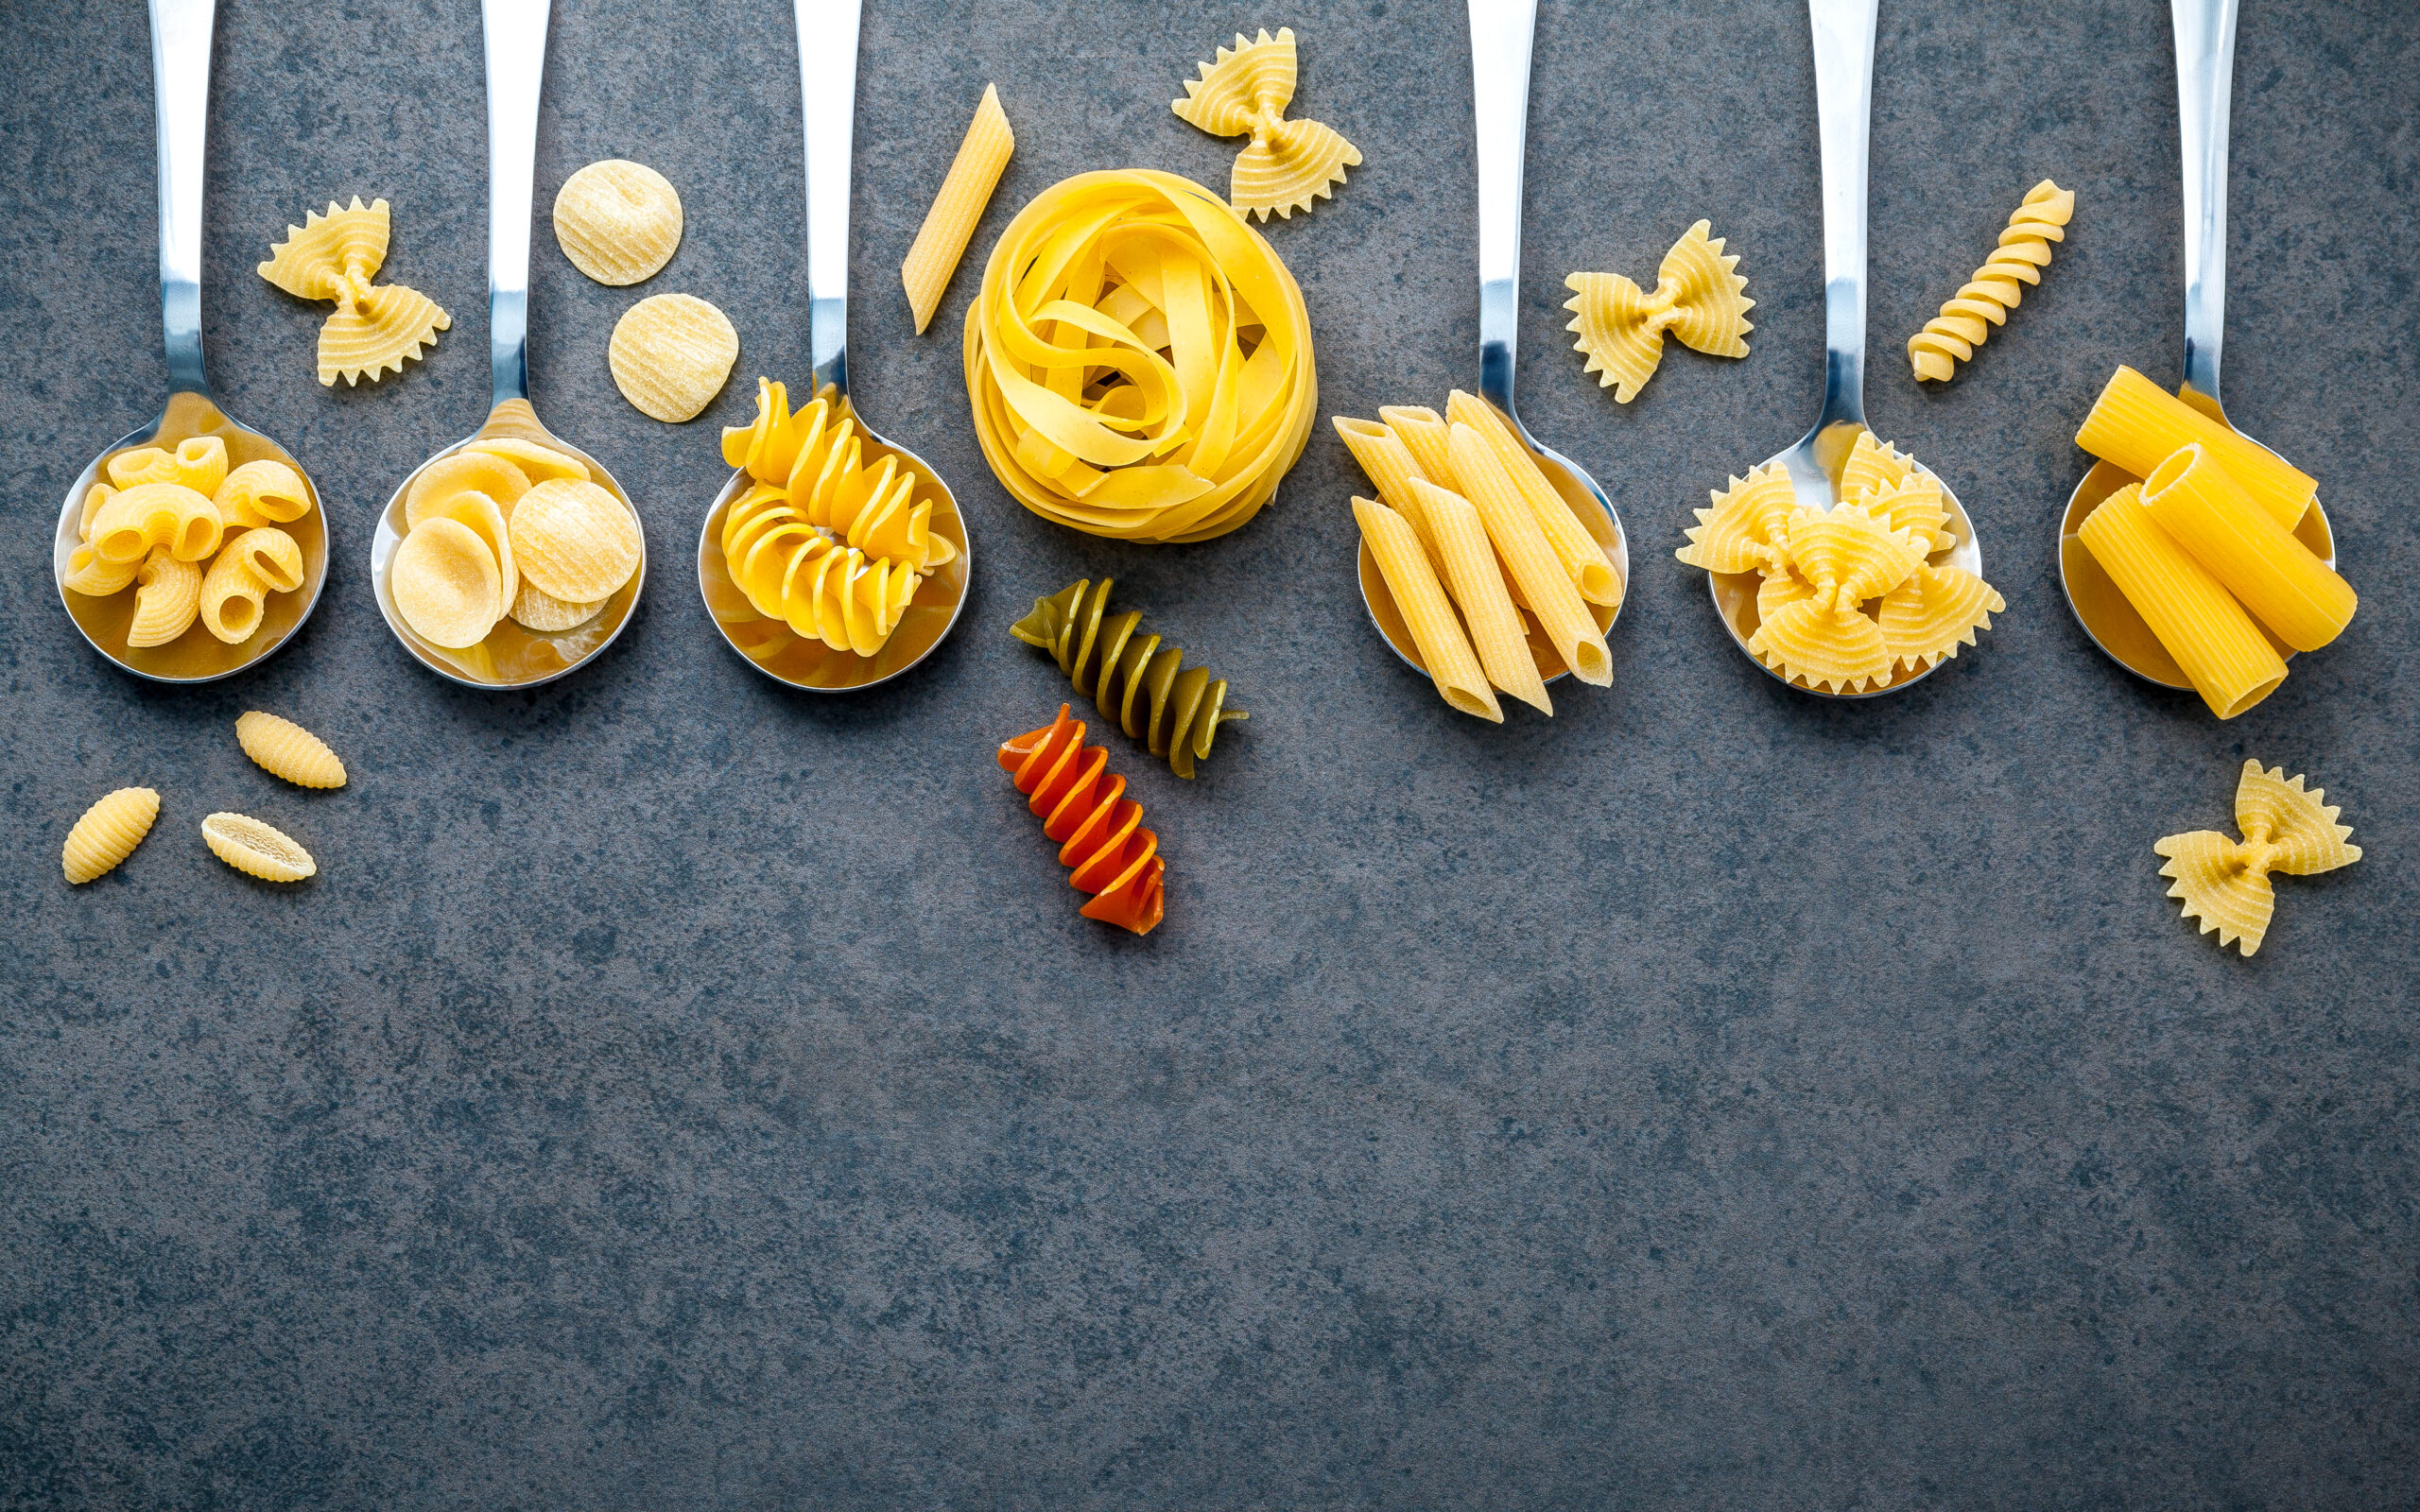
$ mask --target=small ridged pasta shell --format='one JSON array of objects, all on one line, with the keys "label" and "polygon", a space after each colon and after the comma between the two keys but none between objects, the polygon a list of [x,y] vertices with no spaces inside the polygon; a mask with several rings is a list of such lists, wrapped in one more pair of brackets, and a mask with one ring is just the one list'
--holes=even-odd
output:
[{"label": "small ridged pasta shell", "polygon": [[126,638],[129,647],[143,648],[165,644],[181,636],[197,619],[204,573],[197,563],[176,559],[165,545],[154,548],[136,573],[136,609]]},{"label": "small ridged pasta shell", "polygon": [[302,787],[322,789],[343,787],[348,777],[342,762],[323,741],[295,723],[263,712],[252,711],[240,715],[235,725],[238,741],[248,757],[273,775]]},{"label": "small ridged pasta shell", "polygon": [[317,874],[316,863],[302,846],[271,825],[244,815],[223,812],[210,815],[202,821],[201,831],[206,843],[215,855],[234,868],[265,881],[283,883],[299,882]]},{"label": "small ridged pasta shell", "polygon": [[560,189],[553,209],[553,222],[560,248],[570,262],[589,278],[606,285],[622,286],[641,283],[662,269],[678,249],[683,228],[683,207],[676,190],[662,173],[629,160],[607,160],[592,163],[573,174]]},{"label": "small ridged pasta shell", "polygon": [[737,335],[727,317],[714,304],[689,294],[661,294],[637,302],[618,319],[609,344],[609,366],[619,389],[632,405],[652,418],[675,424],[694,419],[722,390],[740,350]]},{"label": "small ridged pasta shell", "polygon": [[63,845],[61,861],[64,876],[70,884],[80,885],[94,881],[117,867],[146,836],[155,821],[160,805],[157,790],[130,786],[113,791],[94,803],[72,827]]}]

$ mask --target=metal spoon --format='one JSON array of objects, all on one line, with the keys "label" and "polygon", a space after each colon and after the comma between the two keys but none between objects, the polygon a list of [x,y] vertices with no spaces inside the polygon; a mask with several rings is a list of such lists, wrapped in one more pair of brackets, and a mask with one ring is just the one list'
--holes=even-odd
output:
[{"label": "metal spoon", "polygon": [[933,506],[928,528],[957,545],[957,557],[925,579],[881,650],[867,658],[792,632],[784,622],[760,615],[730,576],[720,545],[726,509],[753,481],[744,470],[735,470],[704,518],[699,547],[700,590],[724,641],[754,668],[785,685],[819,692],[851,691],[884,683],[921,663],[951,633],[964,605],[971,568],[971,541],[949,487],[923,458],[871,429],[851,402],[846,347],[850,194],[860,0],[795,0],[804,108],[811,370],[805,392],[791,396],[800,408],[827,388],[843,415],[855,418],[864,466],[874,467],[888,455],[922,477]]},{"label": "metal spoon", "polygon": [[[2170,0],[2179,87],[2186,294],[2185,376],[2178,394],[2186,403],[2233,429],[2220,404],[2220,365],[2225,301],[2225,232],[2230,98],[2238,0]],[[2131,672],[2161,685],[2184,690],[2191,683],[2077,536],[2084,522],[2105,498],[2137,478],[2103,460],[2093,465],[2072,494],[2059,529],[2062,587],[2081,627],[2100,649]],[[2315,499],[2293,533],[2332,568],[2337,564],[2331,528],[2323,507]],[[2276,642],[2280,657],[2291,657],[2291,649]]]},{"label": "metal spoon", "polygon": [[[1480,275],[1480,397],[1496,409],[1586,528],[1603,547],[1626,590],[1629,578],[1626,535],[1607,494],[1594,478],[1562,455],[1536,442],[1516,415],[1513,400],[1519,305],[1520,233],[1527,110],[1536,0],[1469,0],[1475,101]],[[1358,554],[1358,578],[1371,620],[1391,647],[1411,667],[1426,674],[1411,635],[1365,541]],[[1552,682],[1568,670],[1543,633],[1532,627],[1530,645],[1545,680]],[[1600,631],[1611,630],[1621,606],[1589,605]]]},{"label": "metal spoon", "polygon": [[[90,644],[120,668],[150,681],[198,684],[224,678],[264,660],[286,644],[314,611],[324,585],[330,540],[326,511],[304,468],[276,441],[227,416],[209,388],[204,368],[199,312],[200,242],[209,78],[216,0],[150,0],[155,84],[164,335],[170,392],[160,417],[110,446],[80,472],[62,504],[54,543],[54,566],[63,606]],[[226,444],[231,467],[267,458],[291,466],[312,491],[312,508],[298,520],[281,526],[303,551],[304,578],[297,593],[268,594],[258,629],[241,644],[229,645],[198,626],[166,645],[134,649],[125,644],[134,608],[133,591],[92,598],[65,588],[71,555],[80,543],[82,502],[112,455],[147,445],[173,450],[182,439],[217,435]]]},{"label": "metal spoon", "polygon": [[[1866,423],[1862,406],[1862,377],[1865,352],[1869,141],[1872,81],[1877,0],[1809,0],[1821,142],[1826,299],[1826,374],[1823,408],[1809,433],[1762,465],[1787,467],[1800,507],[1828,510],[1837,501],[1837,479]],[[1878,687],[1852,693],[1810,688],[1803,679],[1786,677],[1748,648],[1761,621],[1757,607],[1758,574],[1709,574],[1710,594],[1735,643],[1763,671],[1794,688],[1828,698],[1861,699],[1899,692],[1931,675],[1943,662]],[[1950,534],[1949,543],[1927,558],[1932,565],[1954,565],[1980,576],[1981,560],[1973,522],[1945,480],[1918,462],[1915,469],[1940,484]]]},{"label": "metal spoon", "polygon": [[565,454],[585,463],[594,480],[638,516],[627,492],[597,459],[557,438],[541,423],[527,397],[527,317],[535,140],[550,0],[483,0],[483,18],[489,100],[490,268],[492,411],[478,432],[433,455],[401,483],[380,516],[372,550],[372,574],[381,610],[397,640],[424,666],[458,684],[483,689],[532,688],[564,675],[612,644],[628,622],[645,584],[647,566],[643,528],[639,568],[590,620],[566,631],[545,635],[503,618],[480,644],[459,651],[436,646],[410,630],[394,603],[389,577],[392,558],[406,532],[405,503],[413,481],[430,465],[480,439],[519,438]]}]

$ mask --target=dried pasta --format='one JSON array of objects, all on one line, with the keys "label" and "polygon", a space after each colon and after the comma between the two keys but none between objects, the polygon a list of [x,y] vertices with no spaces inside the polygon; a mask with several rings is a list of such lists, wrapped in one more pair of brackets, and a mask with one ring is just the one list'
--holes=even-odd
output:
[{"label": "dried pasta", "polygon": [[1357,497],[1352,501],[1356,519],[1397,606],[1402,611],[1423,663],[1446,704],[1462,713],[1501,724],[1504,714],[1459,618],[1446,595],[1429,553],[1404,516],[1383,503]]},{"label": "dried pasta", "polygon": [[147,648],[169,644],[190,627],[198,616],[203,576],[202,568],[193,562],[177,558],[166,546],[155,547],[137,571],[136,607],[126,638],[130,648]]},{"label": "dried pasta", "polygon": [[278,716],[252,710],[239,716],[235,726],[238,743],[251,760],[272,775],[298,786],[316,789],[337,789],[347,784],[347,772],[340,759],[323,741],[301,726]]},{"label": "dried pasta", "polygon": [[545,593],[567,603],[599,602],[616,592],[635,575],[644,551],[638,524],[619,499],[598,484],[553,479],[533,487],[516,505],[510,519],[510,557],[519,571]]},{"label": "dried pasta", "polygon": [[2227,720],[2258,703],[2282,683],[2288,669],[2273,644],[2222,585],[2153,523],[2144,507],[2140,484],[2128,484],[2095,507],[2078,532],[2079,539],[2143,619],[2217,717]]},{"label": "dried pasta", "polygon": [[511,464],[527,485],[560,478],[584,482],[594,480],[589,466],[575,456],[517,438],[504,437],[476,439],[464,444],[463,452],[490,455]]},{"label": "dried pasta", "polygon": [[508,616],[515,622],[541,634],[551,634],[573,628],[594,618],[604,608],[604,601],[573,603],[554,598],[525,579],[521,583]]},{"label": "dried pasta", "polygon": [[76,547],[71,553],[68,574],[61,580],[67,590],[86,596],[106,597],[121,592],[133,583],[143,565],[141,559],[113,563],[101,558],[95,549],[88,544]]},{"label": "dried pasta", "polygon": [[236,644],[250,638],[260,627],[268,593],[292,592],[302,587],[305,567],[299,543],[284,531],[270,525],[245,530],[229,539],[203,576],[199,591],[198,615],[207,631],[225,644]]},{"label": "dried pasta", "polygon": [[140,560],[155,549],[164,550],[180,561],[196,561],[213,554],[220,544],[224,529],[218,511],[210,499],[194,489],[175,483],[139,483],[104,501],[93,516],[90,541],[100,560],[114,562]]},{"label": "dried pasta", "polygon": [[419,358],[440,332],[450,328],[450,316],[428,297],[401,284],[375,285],[372,282],[383,266],[390,232],[389,202],[381,198],[365,209],[357,196],[347,210],[331,201],[325,215],[308,211],[304,227],[288,226],[288,240],[272,246],[270,259],[258,265],[258,274],[289,294],[307,300],[335,301],[337,308],[322,324],[318,350],[319,381],[332,387],[339,376],[352,386],[366,377],[374,382],[390,369],[400,374],[406,361]]},{"label": "dried pasta", "polygon": [[[1483,441],[1501,473],[1512,483],[1580,597],[1591,603],[1612,606],[1620,603],[1623,587],[1601,545],[1587,532],[1569,505],[1548,481],[1527,448],[1494,405],[1463,390],[1450,393],[1445,418],[1448,425],[1466,425]],[[1461,474],[1462,464],[1455,460],[1448,434],[1448,461],[1462,485],[1461,491],[1474,498],[1471,479]]]},{"label": "dried pasta", "polygon": [[572,174],[559,190],[551,214],[559,249],[579,270],[599,284],[619,287],[641,283],[662,269],[678,249],[683,228],[683,205],[673,185],[657,170],[631,161],[615,159],[593,163]]},{"label": "dried pasta", "polygon": [[215,494],[229,472],[229,455],[222,437],[198,436],[183,438],[173,450],[153,446],[130,450],[109,457],[107,468],[111,483],[117,489],[130,489],[143,484],[177,484],[208,496]]},{"label": "dried pasta", "polygon": [[2235,481],[2288,530],[2293,529],[2317,493],[2317,481],[2263,447],[2166,391],[2131,368],[2119,366],[2098,398],[2076,437],[2078,446],[2137,478],[2148,477],[2163,461],[2187,445],[2201,443]]},{"label": "dried pasta", "polygon": [[1046,190],[1020,212],[996,243],[965,324],[964,366],[977,436],[1000,484],[1028,510],[1088,534],[1147,541],[1201,541],[1239,527],[1266,505],[1305,444],[1318,398],[1308,316],[1292,275],[1243,216],[1203,187],[1168,173],[1135,169],[1080,174]]},{"label": "dried pasta", "polygon": [[2348,843],[2352,829],[2336,822],[2341,807],[2324,804],[2324,790],[2306,787],[2303,775],[2287,780],[2282,767],[2267,768],[2254,758],[2241,767],[2234,807],[2241,841],[2214,831],[2201,831],[2163,837],[2152,849],[2167,860],[2159,875],[2173,880],[2168,897],[2182,900],[2182,917],[2199,920],[2199,934],[2219,933],[2221,947],[2236,942],[2244,958],[2257,952],[2273,913],[2273,874],[2311,875],[2348,866],[2361,859],[2361,848]]},{"label": "dried pasta", "polygon": [[975,115],[902,266],[903,284],[919,335],[927,329],[976,228],[1014,150],[1014,134],[1000,105],[995,86],[988,83]]},{"label": "dried pasta", "polygon": [[1437,481],[1412,455],[1401,437],[1386,424],[1340,416],[1332,418],[1332,424],[1378,492],[1378,500],[1409,526],[1430,565],[1431,576],[1442,581],[1444,567],[1424,504],[1410,486],[1414,480]]},{"label": "dried pasta", "polygon": [[112,791],[95,802],[71,828],[62,847],[61,865],[66,882],[79,885],[95,880],[120,865],[143,840],[156,820],[160,803],[158,791],[146,787],[128,787]]},{"label": "dried pasta", "polygon": [[499,559],[469,526],[450,517],[425,519],[409,530],[391,555],[389,571],[389,592],[398,611],[413,632],[436,646],[459,650],[480,644],[505,611]]},{"label": "dried pasta", "polygon": [[316,874],[318,868],[307,850],[287,834],[262,820],[239,814],[221,812],[207,816],[200,826],[203,839],[214,854],[233,868],[261,880],[275,883],[300,882]]},{"label": "dried pasta", "polygon": [[722,389],[739,352],[738,337],[728,318],[711,302],[683,292],[655,295],[633,304],[617,321],[609,343],[609,366],[618,388],[632,405],[655,420],[676,423],[695,419]]},{"label": "dried pasta", "polygon": [[1085,578],[1035,602],[1033,610],[1011,628],[1015,639],[1051,653],[1079,694],[1093,696],[1104,717],[1115,720],[1130,738],[1143,739],[1151,754],[1167,760],[1177,777],[1192,779],[1197,762],[1208,757],[1219,724],[1249,718],[1247,712],[1224,708],[1228,683],[1201,667],[1183,671],[1184,651],[1171,645],[1163,649],[1161,636],[1140,632],[1141,612],[1131,610],[1112,616],[1106,610],[1113,580],[1104,577],[1096,584]]},{"label": "dried pasta", "polygon": [[2052,244],[2061,242],[2074,211],[2075,194],[2046,179],[2030,190],[2007,222],[1990,257],[1907,345],[1915,378],[1945,383],[1955,378],[1958,363],[1968,360],[2021,300],[2024,284],[2039,284],[2042,271],[2052,261]]},{"label": "dried pasta", "polygon": [[1071,868],[1070,885],[1094,896],[1079,910],[1083,917],[1115,924],[1138,935],[1148,934],[1164,918],[1164,863],[1154,832],[1141,827],[1141,805],[1124,797],[1125,778],[1106,773],[1106,748],[1082,746],[1085,725],[1070,717],[1070,706],[1063,703],[1054,723],[1002,743],[996,757],[1001,767],[1012,773],[1017,790],[1028,797],[1030,811],[1044,818],[1046,836],[1061,843],[1060,861]]},{"label": "dried pasta", "polygon": [[1200,64],[1200,77],[1184,81],[1187,97],[1171,102],[1175,115],[1217,137],[1251,136],[1232,170],[1230,199],[1235,208],[1266,220],[1271,211],[1288,219],[1295,209],[1307,211],[1345,178],[1345,169],[1363,162],[1360,152],[1340,133],[1320,122],[1284,117],[1295,91],[1298,71],[1295,40],[1291,28],[1281,28],[1273,41],[1265,28],[1250,43],[1238,32],[1234,49],[1219,48],[1216,61]]},{"label": "dried pasta", "polygon": [[1575,316],[1565,329],[1578,334],[1575,349],[1586,356],[1585,373],[1600,374],[1600,387],[1613,387],[1617,403],[1628,404],[1656,372],[1667,333],[1691,349],[1711,355],[1740,359],[1750,352],[1744,335],[1754,329],[1744,314],[1757,302],[1743,296],[1746,279],[1735,271],[1739,256],[1723,252],[1724,239],[1709,237],[1710,220],[1700,219],[1671,247],[1659,266],[1657,286],[1649,294],[1622,275],[1582,271],[1569,274],[1565,284],[1575,295],[1564,307]]},{"label": "dried pasta", "polygon": [[1463,496],[1422,479],[1411,484],[1437,533],[1441,555],[1445,565],[1444,582],[1461,611],[1487,679],[1496,688],[1551,716],[1553,707],[1530,651],[1500,564],[1475,507]]},{"label": "dried pasta", "polygon": [[1496,453],[1475,428],[1458,421],[1451,424],[1450,455],[1462,495],[1474,506],[1512,580],[1519,586],[1525,602],[1575,676],[1594,686],[1611,684],[1611,662],[1606,644],[1579,592]]},{"label": "dried pasta", "polygon": [[2243,490],[2198,441],[2165,459],[2142,484],[2142,501],[2152,522],[2220,581],[2258,620],[2280,640],[2297,651],[2314,651],[2332,642],[2348,626],[2359,602],[2352,588]]},{"label": "dried pasta", "polygon": [[313,507],[313,495],[307,483],[294,468],[274,459],[260,459],[229,471],[213,496],[225,526],[238,528],[291,524],[308,513]]}]

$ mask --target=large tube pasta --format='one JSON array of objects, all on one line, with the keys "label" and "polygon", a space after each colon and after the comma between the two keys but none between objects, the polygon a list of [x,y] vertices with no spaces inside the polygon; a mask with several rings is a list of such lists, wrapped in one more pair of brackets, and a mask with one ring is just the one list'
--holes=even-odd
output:
[{"label": "large tube pasta", "polygon": [[2295,651],[2313,651],[2330,643],[2350,623],[2358,599],[2350,586],[2245,492],[2202,443],[2197,442],[2171,455],[2150,474],[2143,487],[2143,503],[2152,522],[2232,593],[2246,609]]},{"label": "large tube pasta", "polygon": [[2317,493],[2315,480],[2255,442],[2165,391],[2132,368],[2120,366],[2103,389],[2076,436],[2078,446],[2137,477],[2146,477],[2178,449],[2198,441],[2279,524],[2290,531]]},{"label": "large tube pasta", "polygon": [[1460,712],[1500,723],[1504,717],[1477,658],[1426,556],[1407,520],[1382,503],[1357,497],[1352,501],[1356,518],[1443,699]]},{"label": "large tube pasta", "polygon": [[1540,530],[1582,598],[1595,604],[1618,605],[1623,589],[1602,549],[1493,405],[1458,389],[1448,397],[1447,421],[1470,426],[1486,442],[1534,517]]},{"label": "large tube pasta", "polygon": [[1543,628],[1575,676],[1593,685],[1607,686],[1612,679],[1609,651],[1579,592],[1495,450],[1472,425],[1451,421],[1450,455],[1458,482],[1478,511],[1489,536]]},{"label": "large tube pasta", "polygon": [[1553,710],[1485,529],[1474,506],[1466,498],[1422,479],[1411,483],[1438,531],[1440,547],[1447,568],[1445,581],[1462,613],[1488,679],[1497,688],[1550,715]]},{"label": "large tube pasta", "polygon": [[2264,699],[2284,679],[2288,670],[2274,648],[2221,584],[2154,524],[2143,506],[2141,486],[2129,484],[2101,503],[2080,528],[2079,538],[2171,655],[2219,719],[2232,718]]},{"label": "large tube pasta", "polygon": [[1436,480],[1411,455],[1398,436],[1386,425],[1341,416],[1333,418],[1332,423],[1373,485],[1378,490],[1380,501],[1396,512],[1411,527],[1435,575],[1442,579],[1443,567],[1430,522],[1409,482],[1415,479]]}]

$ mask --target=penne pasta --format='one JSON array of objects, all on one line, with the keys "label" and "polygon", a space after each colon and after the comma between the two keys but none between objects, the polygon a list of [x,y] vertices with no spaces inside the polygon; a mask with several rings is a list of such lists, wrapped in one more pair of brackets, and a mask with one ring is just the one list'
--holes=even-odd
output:
[{"label": "penne pasta", "polygon": [[2349,585],[2247,494],[2198,441],[2172,454],[2149,475],[2143,487],[2143,502],[2152,523],[2219,580],[2251,613],[2295,651],[2313,651],[2328,644],[2345,628],[2357,608],[2357,596]]},{"label": "penne pasta", "polygon": [[995,86],[988,83],[978,107],[940,189],[902,265],[902,279],[920,335],[927,329],[977,223],[1014,149],[1014,136],[999,102]]},{"label": "penne pasta", "polygon": [[1444,580],[1462,614],[1488,680],[1499,689],[1550,715],[1554,713],[1479,515],[1468,499],[1422,479],[1411,483],[1437,531],[1447,572]]},{"label": "penne pasta", "polygon": [[1533,516],[1540,530],[1582,598],[1597,604],[1618,605],[1623,588],[1601,548],[1493,405],[1460,389],[1449,396],[1446,421],[1470,426],[1495,455],[1504,472]]},{"label": "penne pasta", "polygon": [[1455,421],[1450,427],[1450,455],[1458,482],[1481,519],[1512,580],[1520,586],[1533,614],[1574,675],[1591,685],[1609,686],[1612,676],[1608,649],[1579,592],[1495,449],[1472,425]]},{"label": "penne pasta", "polygon": [[1383,424],[1344,417],[1335,417],[1332,422],[1358,464],[1379,492],[1379,500],[1398,513],[1412,529],[1435,575],[1442,578],[1444,570],[1430,523],[1409,483],[1418,477],[1435,481],[1412,457],[1399,437]]},{"label": "penne pasta", "polygon": [[1432,480],[1450,482],[1452,472],[1448,452],[1448,433],[1445,421],[1433,410],[1416,406],[1382,406],[1378,412],[1379,420],[1402,441],[1425,474]]},{"label": "penne pasta", "polygon": [[2232,718],[2261,701],[2282,682],[2288,670],[2278,653],[2224,587],[2153,524],[2143,504],[2140,485],[2129,484],[2101,503],[2080,527],[2079,538],[2168,650],[2219,719]]},{"label": "penne pasta", "polygon": [[2273,454],[2162,389],[2135,369],[2120,365],[2097,400],[2076,437],[2077,445],[2138,478],[2146,477],[2175,451],[2195,441],[2204,445],[2214,458],[2286,529],[2292,530],[2316,493],[2316,481]]},{"label": "penne pasta", "polygon": [[1443,699],[1460,712],[1501,724],[1504,716],[1476,655],[1413,529],[1402,515],[1381,503],[1357,497],[1352,501],[1356,519]]}]

